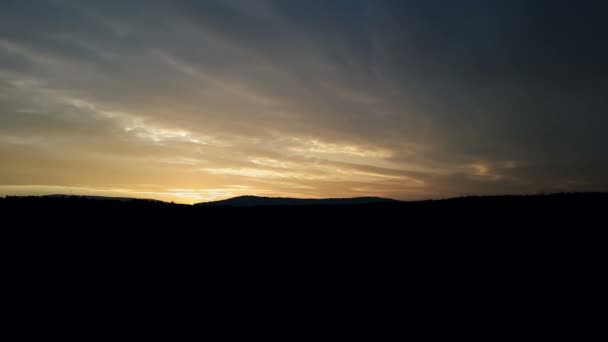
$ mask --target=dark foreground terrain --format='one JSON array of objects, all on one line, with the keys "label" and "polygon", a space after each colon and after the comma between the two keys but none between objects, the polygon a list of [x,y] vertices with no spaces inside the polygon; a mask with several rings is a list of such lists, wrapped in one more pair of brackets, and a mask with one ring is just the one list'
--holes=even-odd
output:
[{"label": "dark foreground terrain", "polygon": [[[283,303],[276,310],[307,308],[324,315],[327,307],[339,307],[342,311],[390,314],[392,322],[400,318],[391,312],[404,308],[423,321],[431,313],[444,315],[452,320],[463,315],[463,310],[473,310],[494,323],[500,320],[488,310],[515,312],[518,318],[530,315],[525,321],[537,326],[538,308],[558,316],[567,308],[585,303],[595,303],[604,287],[601,280],[606,256],[605,237],[608,194],[588,193],[529,196],[474,197],[422,202],[391,202],[333,205],[220,206],[214,205],[191,206],[141,200],[59,197],[12,197],[0,199],[0,231],[5,261],[5,273],[16,291],[62,300],[58,293],[82,291],[116,308],[136,300],[140,308],[157,307],[159,295],[196,308],[207,308],[210,300],[220,301],[219,311],[245,307],[246,317],[258,317],[258,308],[268,306],[268,297]],[[587,312],[579,308],[570,312]],[[480,321],[475,319],[475,330]]]},{"label": "dark foreground terrain", "polygon": [[[580,262],[572,263],[575,258],[588,260],[584,264],[603,259],[607,223],[608,193],[573,193],[548,195],[471,197],[432,201],[406,202],[365,199],[365,203],[351,204],[335,199],[326,204],[286,205],[286,201],[270,200],[277,205],[251,205],[252,201],[266,203],[269,199],[248,197],[228,202],[215,202],[211,205],[184,205],[145,200],[94,198],[57,196],[49,197],[9,197],[0,199],[1,232],[7,247],[20,240],[19,249],[25,244],[28,250],[52,250],[51,255],[66,249],[71,251],[67,257],[72,258],[93,252],[103,258],[112,258],[125,253],[148,257],[153,255],[190,262],[204,258],[210,262],[225,263],[227,259],[239,264],[252,257],[281,262],[286,255],[303,260],[315,259],[321,263],[329,256],[358,264],[381,259],[368,267],[380,267],[378,263],[401,263],[407,259],[409,264],[448,263],[455,257],[485,263],[498,257],[504,261],[517,259],[524,263],[531,257],[540,261],[549,257],[554,264],[582,267]],[[529,266],[537,270],[546,267],[540,264]]]},{"label": "dark foreground terrain", "polygon": [[515,229],[530,225],[537,228],[568,225],[572,228],[604,227],[608,205],[608,193],[572,193],[544,195],[468,197],[441,200],[405,202],[371,198],[310,201],[291,199],[272,199],[246,196],[225,201],[213,202],[191,206],[147,200],[65,196],[25,197],[12,197],[0,198],[0,213],[5,219],[4,224],[10,226],[32,223],[47,225],[74,226],[86,227],[102,225],[109,229],[120,227],[140,228],[215,229],[228,226],[241,229],[253,229],[258,230],[272,227],[288,229],[346,229],[363,228],[369,230],[395,229],[412,231],[430,227],[448,228],[461,230],[476,227],[488,228],[504,226]]}]

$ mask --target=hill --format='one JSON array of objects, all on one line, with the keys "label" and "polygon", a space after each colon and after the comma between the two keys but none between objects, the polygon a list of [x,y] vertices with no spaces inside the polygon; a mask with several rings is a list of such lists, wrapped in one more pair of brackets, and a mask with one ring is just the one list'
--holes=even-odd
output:
[{"label": "hill", "polygon": [[277,206],[303,206],[346,205],[358,205],[380,203],[396,203],[400,201],[392,199],[373,197],[339,198],[314,199],[285,198],[250,196],[241,196],[218,201],[198,203],[194,205],[201,206],[216,206],[239,207]]},{"label": "hill", "polygon": [[474,227],[483,228],[479,233],[500,232],[507,234],[517,231],[526,232],[541,229],[601,227],[608,204],[608,193],[566,193],[548,195],[484,196],[422,201],[398,201],[380,198],[329,199],[319,200],[246,196],[195,205],[186,205],[147,200],[102,198],[83,196],[34,196],[26,197],[10,196],[0,199],[0,214],[7,226],[33,223],[41,227],[60,225],[74,225],[84,228],[99,225],[109,229],[117,227],[144,228],[159,227],[163,233],[170,229],[182,229],[186,227],[203,231],[218,231],[228,226],[250,229],[254,227],[279,227],[290,230],[303,228],[307,231],[327,227],[353,230],[356,226],[366,232],[375,229],[396,229],[401,232],[432,232],[428,227],[437,227],[462,232]]}]

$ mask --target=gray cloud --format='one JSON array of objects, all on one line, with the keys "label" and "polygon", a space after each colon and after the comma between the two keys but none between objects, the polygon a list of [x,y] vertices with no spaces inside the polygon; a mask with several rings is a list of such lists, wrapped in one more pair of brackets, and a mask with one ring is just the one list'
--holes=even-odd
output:
[{"label": "gray cloud", "polygon": [[[369,193],[407,198],[437,197],[466,193],[534,192],[549,189],[577,190],[608,189],[608,144],[604,132],[607,127],[608,47],[600,35],[608,29],[602,17],[606,6],[594,0],[575,5],[568,1],[388,1],[186,1],[8,1],[3,2],[0,14],[0,142],[3,164],[13,163],[1,173],[0,185],[120,186],[139,190],[136,174],[161,188],[154,191],[168,197],[169,189],[222,189],[217,196],[255,191],[266,194],[297,194],[305,196],[346,195]],[[74,161],[77,173],[56,166],[67,159]],[[107,182],[96,169],[114,173]],[[33,168],[34,161],[41,165],[38,174]],[[197,199],[193,190],[184,192]]]}]

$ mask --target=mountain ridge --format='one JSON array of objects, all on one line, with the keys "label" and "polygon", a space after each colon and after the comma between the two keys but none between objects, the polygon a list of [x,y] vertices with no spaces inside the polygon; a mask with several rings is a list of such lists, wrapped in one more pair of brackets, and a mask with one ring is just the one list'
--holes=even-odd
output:
[{"label": "mountain ridge", "polygon": [[222,200],[196,203],[195,206],[218,206],[241,207],[272,206],[299,206],[322,205],[352,205],[361,204],[384,203],[396,203],[401,201],[393,199],[378,197],[364,197],[342,198],[330,198],[312,199],[300,198],[278,197],[269,197],[247,195],[243,196],[238,196]]},{"label": "mountain ridge", "polygon": [[46,200],[69,201],[106,202],[139,203],[154,203],[161,204],[204,207],[216,207],[223,206],[228,207],[283,206],[332,205],[389,204],[417,205],[426,204],[456,204],[461,203],[476,204],[489,204],[507,202],[556,201],[583,201],[587,200],[608,201],[608,192],[565,192],[561,193],[533,194],[478,195],[419,200],[397,200],[388,198],[376,197],[330,198],[313,199],[281,197],[267,197],[248,195],[234,197],[216,201],[203,202],[192,204],[182,204],[153,199],[139,198],[61,194],[39,195],[12,195],[0,196],[0,201],[6,202],[11,201],[23,201],[21,202]]}]

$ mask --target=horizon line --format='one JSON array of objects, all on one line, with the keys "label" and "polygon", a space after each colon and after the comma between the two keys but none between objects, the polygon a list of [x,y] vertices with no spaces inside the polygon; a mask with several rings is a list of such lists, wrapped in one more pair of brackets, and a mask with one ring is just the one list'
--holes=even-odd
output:
[{"label": "horizon line", "polygon": [[12,198],[27,198],[36,197],[40,198],[49,197],[56,197],[100,199],[117,200],[148,201],[172,204],[192,206],[200,204],[209,203],[220,202],[233,199],[247,197],[251,197],[269,199],[309,200],[311,201],[364,199],[363,198],[388,200],[398,202],[407,202],[412,203],[417,202],[436,201],[456,199],[485,197],[489,198],[494,197],[517,197],[540,196],[569,195],[574,195],[608,194],[608,191],[563,191],[557,192],[522,193],[518,194],[513,193],[497,194],[469,194],[437,198],[431,198],[415,200],[403,200],[386,197],[376,196],[337,197],[306,198],[292,197],[277,197],[253,195],[242,195],[224,198],[215,200],[192,203],[181,203],[173,201],[167,201],[150,198],[115,196],[84,195],[78,194],[64,194],[60,193],[43,195],[6,195],[0,196],[1,199]]}]

